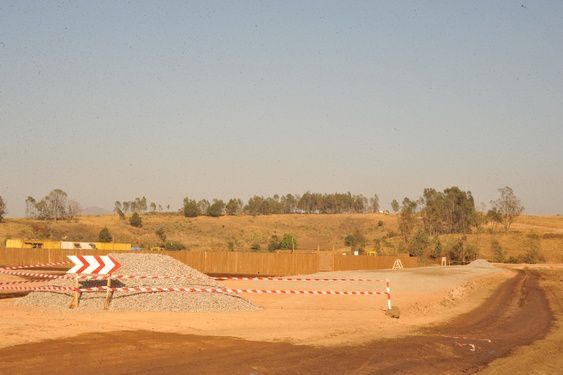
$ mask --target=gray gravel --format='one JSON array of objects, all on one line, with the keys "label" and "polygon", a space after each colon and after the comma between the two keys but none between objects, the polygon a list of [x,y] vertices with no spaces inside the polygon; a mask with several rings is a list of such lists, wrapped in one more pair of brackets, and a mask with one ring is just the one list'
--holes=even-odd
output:
[{"label": "gray gravel", "polygon": [[[191,312],[224,311],[248,311],[258,308],[238,295],[228,295],[212,293],[165,292],[157,293],[115,292],[112,299],[109,310],[124,311],[187,311]],[[203,280],[183,279],[136,279],[112,280],[112,287],[221,287],[222,285],[198,271],[166,255],[154,254],[131,254],[115,253],[111,255],[123,265],[116,273],[121,274],[175,276],[187,276],[197,278],[203,278]],[[68,309],[73,293],[51,292],[33,292],[25,297],[17,299],[18,305],[55,309]],[[78,310],[102,310],[105,298],[105,291],[82,293]],[[50,281],[47,285],[74,286],[74,280],[67,280],[63,279]],[[107,281],[81,281],[80,285],[84,287],[105,286]]]}]

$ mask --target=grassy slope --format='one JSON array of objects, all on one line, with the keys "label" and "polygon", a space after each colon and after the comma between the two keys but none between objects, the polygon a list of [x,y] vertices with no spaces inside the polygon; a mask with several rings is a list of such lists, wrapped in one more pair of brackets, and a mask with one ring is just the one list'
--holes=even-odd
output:
[{"label": "grassy slope", "polygon": [[[45,238],[62,239],[90,241],[96,240],[98,232],[102,227],[107,226],[117,242],[130,242],[147,246],[154,246],[159,242],[154,232],[156,228],[161,226],[165,229],[168,239],[183,242],[190,250],[228,250],[228,242],[234,242],[236,250],[249,250],[252,243],[258,242],[264,251],[267,247],[268,240],[272,234],[293,233],[297,238],[300,249],[316,249],[318,245],[322,250],[343,248],[343,237],[357,229],[361,231],[372,245],[374,239],[383,237],[388,231],[398,232],[396,215],[372,214],[305,215],[287,215],[224,217],[219,218],[201,217],[189,219],[177,214],[147,214],[142,216],[144,227],[139,229],[131,227],[127,221],[121,221],[115,216],[88,216],[79,218],[76,222],[67,222],[47,223],[26,219],[10,219],[0,225],[0,241],[8,237],[17,238]],[[563,217],[555,217],[521,216],[517,221],[509,233],[490,233],[486,231],[482,233],[468,235],[468,241],[479,246],[482,257],[491,258],[490,245],[492,239],[496,238],[510,255],[524,254],[526,238],[529,233],[533,232],[541,236],[542,250],[548,262],[563,262]],[[384,241],[384,251],[392,254],[400,241],[398,237]],[[377,227],[378,221],[384,221],[384,228]]]}]

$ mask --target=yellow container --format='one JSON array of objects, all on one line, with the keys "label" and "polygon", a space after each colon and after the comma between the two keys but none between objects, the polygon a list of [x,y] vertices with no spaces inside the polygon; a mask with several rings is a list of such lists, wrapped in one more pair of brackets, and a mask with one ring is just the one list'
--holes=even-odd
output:
[{"label": "yellow container", "polygon": [[131,250],[131,244],[129,243],[110,243],[96,242],[96,248],[100,250],[119,251],[127,251]]},{"label": "yellow container", "polygon": [[7,239],[5,245],[6,248],[19,248],[17,249],[23,248],[23,240],[19,239]]}]

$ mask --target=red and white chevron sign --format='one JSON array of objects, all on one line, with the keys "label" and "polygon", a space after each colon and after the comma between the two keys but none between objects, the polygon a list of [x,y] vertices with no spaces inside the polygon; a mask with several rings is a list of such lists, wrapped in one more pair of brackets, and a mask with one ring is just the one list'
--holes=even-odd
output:
[{"label": "red and white chevron sign", "polygon": [[120,268],[121,264],[114,258],[110,256],[79,255],[71,255],[67,256],[74,265],[67,273],[78,274],[92,274],[101,275],[110,274]]}]

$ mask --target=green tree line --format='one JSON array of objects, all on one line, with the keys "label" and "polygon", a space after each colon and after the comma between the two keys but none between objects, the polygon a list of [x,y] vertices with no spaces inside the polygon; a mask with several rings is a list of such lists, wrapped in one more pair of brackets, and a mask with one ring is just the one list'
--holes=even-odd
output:
[{"label": "green tree line", "polygon": [[302,213],[309,214],[317,213],[322,214],[357,213],[378,212],[380,207],[377,194],[369,198],[362,195],[353,195],[349,192],[328,194],[306,192],[302,196],[292,194],[280,195],[274,195],[270,197],[259,196],[255,195],[248,200],[246,204],[239,198],[232,198],[226,203],[220,199],[214,199],[211,203],[205,199],[199,201],[186,197],[183,204],[183,212],[185,216],[190,217],[205,215],[216,217],[224,215],[238,215],[242,214],[255,215],[288,214]]}]

